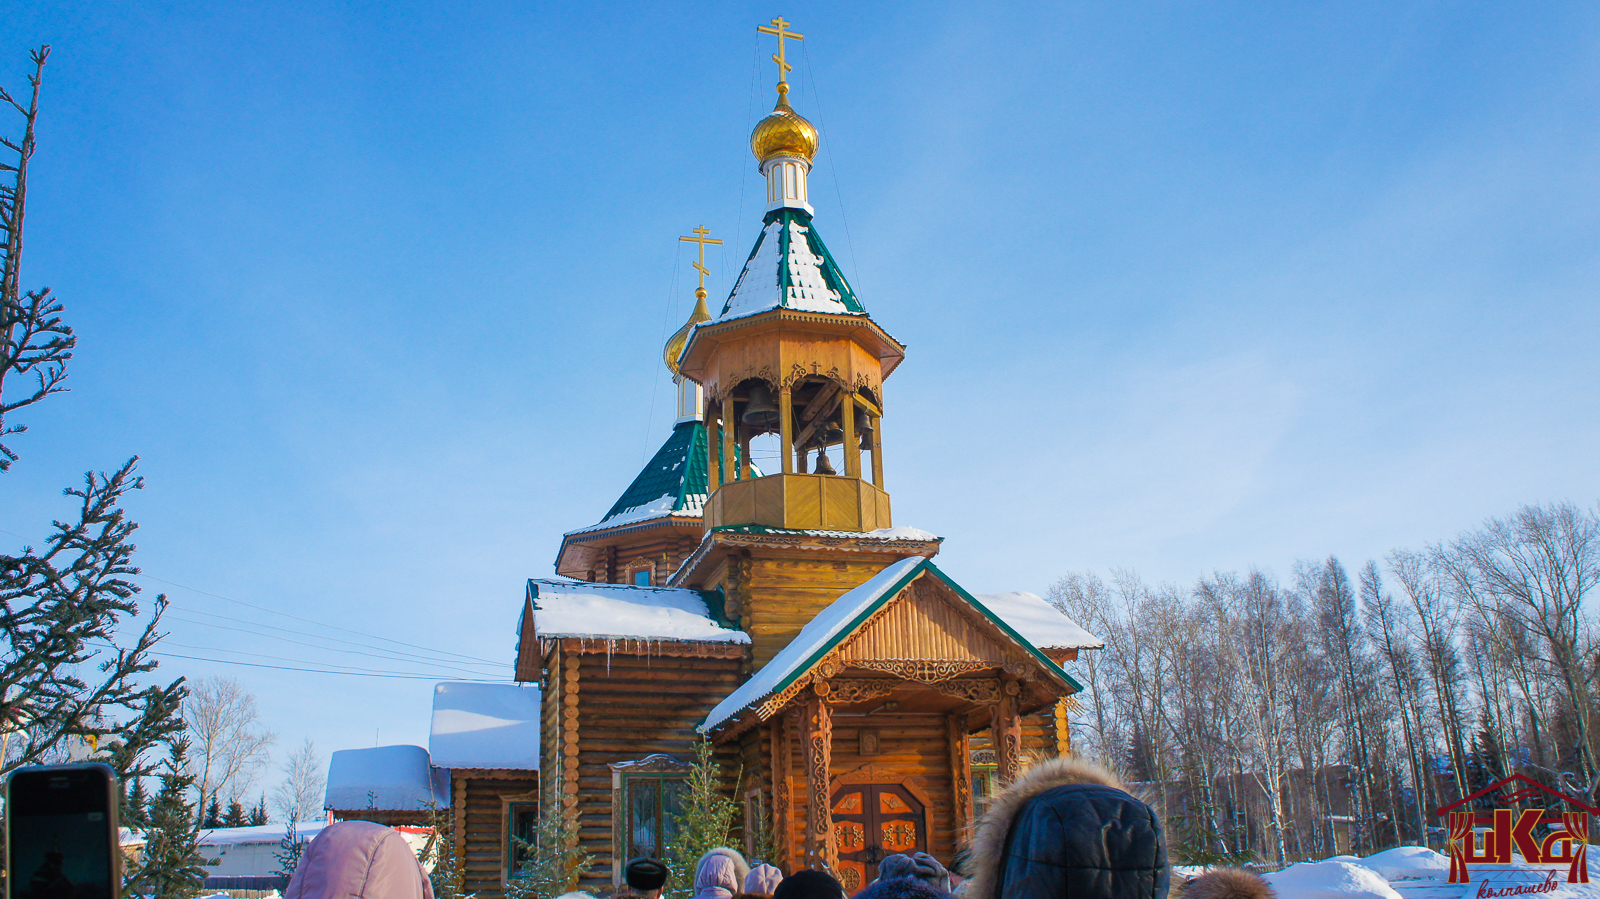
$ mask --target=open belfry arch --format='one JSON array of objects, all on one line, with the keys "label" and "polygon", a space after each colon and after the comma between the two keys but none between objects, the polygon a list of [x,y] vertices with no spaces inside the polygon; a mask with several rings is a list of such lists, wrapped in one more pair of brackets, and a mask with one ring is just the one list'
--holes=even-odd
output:
[{"label": "open belfry arch", "polygon": [[[972,595],[932,564],[943,538],[893,522],[885,475],[886,384],[906,349],[872,319],[818,234],[806,186],[820,135],[790,104],[785,42],[804,38],[779,18],[760,30],[778,38],[778,102],[752,132],[751,147],[769,187],[762,229],[717,315],[707,305],[705,250],[720,243],[701,227],[681,239],[697,244],[695,311],[663,350],[678,391],[678,418],[668,439],[599,522],[564,535],[553,579],[530,579],[518,628],[516,677],[542,685],[540,815],[570,815],[577,827],[571,838],[595,856],[579,885],[602,893],[618,885],[626,858],[662,854],[698,743],[710,739],[744,813],[734,836],[752,850],[769,828],[773,863],[787,871],[826,866],[854,892],[888,852],[921,849],[950,862],[987,795],[1034,758],[1069,753],[1068,712],[1079,686],[1061,666],[1101,643],[1039,597],[1025,593]],[[751,460],[753,440],[777,444],[777,461],[764,471]]]}]

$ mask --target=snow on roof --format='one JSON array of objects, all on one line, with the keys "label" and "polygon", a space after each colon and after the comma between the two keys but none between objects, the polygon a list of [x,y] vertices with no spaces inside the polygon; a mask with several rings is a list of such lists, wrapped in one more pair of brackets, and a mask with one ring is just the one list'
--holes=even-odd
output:
[{"label": "snow on roof", "polygon": [[744,631],[724,627],[713,618],[707,600],[698,590],[535,579],[529,581],[536,633],[541,637],[580,637],[671,640],[726,643],[750,643]]},{"label": "snow on roof", "polygon": [[863,531],[851,531],[779,528],[762,525],[731,525],[716,528],[719,533],[736,533],[791,534],[806,536],[841,537],[873,540],[934,542],[943,540],[943,538],[929,532],[910,526],[900,526]]},{"label": "snow on roof", "polygon": [[[232,845],[268,844],[275,845],[280,844],[285,836],[287,824],[281,823],[270,823],[265,825],[231,828],[219,828],[200,831],[197,843],[202,847]],[[329,823],[321,820],[297,822],[295,826],[297,840],[309,840],[315,838]]]},{"label": "snow on roof", "polygon": [[534,685],[445,682],[435,686],[429,746],[433,766],[450,769],[476,768],[538,770],[540,743],[540,689]]},{"label": "snow on roof", "polygon": [[787,677],[807,664],[811,656],[830,645],[836,637],[913,569],[926,561],[922,556],[912,556],[895,562],[864,583],[841,596],[805,625],[797,636],[753,676],[714,708],[699,729],[707,732],[755,702],[772,694]]},{"label": "snow on roof", "polygon": [[779,210],[765,226],[717,320],[733,319],[780,307],[801,311],[861,315],[865,311],[857,300],[811,226],[809,217],[789,210]]},{"label": "snow on roof", "polygon": [[414,810],[449,804],[448,772],[432,767],[427,749],[412,745],[388,746],[335,751],[330,758],[324,807],[340,810],[379,809],[384,810]]},{"label": "snow on roof", "polygon": [[995,615],[1003,620],[1032,644],[1041,649],[1103,649],[1104,641],[1089,633],[1054,606],[1035,594],[1027,592],[1010,592],[990,594],[975,594],[976,598]]}]

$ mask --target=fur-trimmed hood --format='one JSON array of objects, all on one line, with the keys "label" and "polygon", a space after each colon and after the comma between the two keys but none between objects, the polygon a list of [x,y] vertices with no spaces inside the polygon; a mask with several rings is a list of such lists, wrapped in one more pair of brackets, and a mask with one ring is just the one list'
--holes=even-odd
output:
[{"label": "fur-trimmed hood", "polygon": [[694,886],[696,897],[706,897],[710,899],[728,899],[741,890],[750,869],[742,854],[729,847],[716,847],[705,853],[697,862]]},{"label": "fur-trimmed hood", "polygon": [[1208,871],[1188,882],[1182,890],[1181,899],[1276,899],[1276,895],[1270,884],[1255,874],[1241,868],[1219,868]]},{"label": "fur-trimmed hood", "polygon": [[1170,874],[1161,822],[1153,810],[1132,796],[1115,776],[1098,764],[1067,758],[1040,761],[993,799],[975,829],[968,853],[968,877],[958,892],[962,899],[1001,899],[1003,889],[1005,899],[1060,899],[1068,895],[1066,883],[1074,885],[1071,894],[1079,899],[1165,899]]}]

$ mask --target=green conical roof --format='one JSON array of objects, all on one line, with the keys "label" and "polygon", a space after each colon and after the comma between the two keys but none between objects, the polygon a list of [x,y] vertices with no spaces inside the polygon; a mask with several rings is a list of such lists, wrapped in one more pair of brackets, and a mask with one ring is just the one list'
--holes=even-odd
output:
[{"label": "green conical roof", "polygon": [[[706,428],[701,420],[679,422],[667,439],[598,524],[581,530],[585,531],[604,528],[675,512],[699,515],[708,495],[707,446]],[[739,453],[736,447],[734,465],[738,465]]]},{"label": "green conical roof", "polygon": [[865,316],[866,312],[817,232],[810,215],[801,209],[785,207],[770,211],[764,219],[764,226],[719,316],[719,320],[741,317],[779,307],[803,311]]}]

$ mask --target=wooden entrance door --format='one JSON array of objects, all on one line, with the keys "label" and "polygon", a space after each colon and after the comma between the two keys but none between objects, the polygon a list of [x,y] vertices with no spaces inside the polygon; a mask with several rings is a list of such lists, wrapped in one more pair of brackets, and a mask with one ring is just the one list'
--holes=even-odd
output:
[{"label": "wooden entrance door", "polygon": [[862,784],[842,786],[832,797],[832,814],[841,883],[852,894],[876,878],[879,862],[889,854],[926,851],[927,843],[926,809],[905,787],[895,784]]}]

